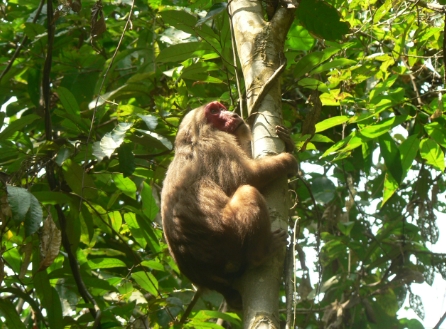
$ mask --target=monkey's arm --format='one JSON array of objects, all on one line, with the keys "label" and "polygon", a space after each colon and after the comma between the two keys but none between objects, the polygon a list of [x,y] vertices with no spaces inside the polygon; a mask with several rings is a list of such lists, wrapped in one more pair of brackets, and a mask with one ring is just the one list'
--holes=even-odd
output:
[{"label": "monkey's arm", "polygon": [[281,154],[270,156],[266,156],[259,159],[251,160],[244,164],[247,171],[247,183],[257,188],[261,188],[268,185],[271,182],[283,175],[286,175],[290,177],[296,175],[298,168],[297,161],[293,155],[289,153],[281,153]]}]

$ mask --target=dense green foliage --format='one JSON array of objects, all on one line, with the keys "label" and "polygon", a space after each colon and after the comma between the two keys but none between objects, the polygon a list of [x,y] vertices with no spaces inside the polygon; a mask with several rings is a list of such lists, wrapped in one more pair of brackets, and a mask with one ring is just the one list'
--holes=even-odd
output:
[{"label": "dense green foliage", "polygon": [[[39,0],[0,1],[0,104],[8,104],[0,115],[0,231],[0,320],[9,328],[84,328],[95,320],[88,310],[101,309],[101,328],[141,327],[144,321],[152,328],[168,328],[192,297],[191,284],[179,274],[163,240],[159,213],[159,194],[166,169],[173,155],[172,144],[180,119],[190,109],[216,98],[234,109],[238,100],[228,17],[225,5],[206,0],[187,1],[135,0],[102,2],[104,14],[94,1],[84,0],[78,13],[68,7],[77,1],[61,1],[54,5],[54,37],[48,37],[46,4],[39,10]],[[321,173],[305,172],[291,183],[298,199],[290,220],[290,229],[298,227],[296,326],[308,328],[422,328],[417,320],[397,319],[396,313],[408,295],[412,308],[422,317],[420,299],[410,291],[410,282],[432,281],[435,272],[446,278],[445,256],[432,253],[427,246],[437,241],[436,213],[445,212],[444,191],[446,132],[444,109],[443,15],[422,1],[302,0],[284,49],[288,64],[282,76],[284,122],[293,134],[300,162],[321,169]],[[222,297],[211,292],[198,301],[190,327],[219,327],[214,322]],[[306,247],[319,248],[320,282],[310,283],[303,254]],[[238,327],[241,320],[234,314],[225,316]],[[315,96],[323,104],[320,114]],[[44,66],[50,51],[53,60]],[[47,103],[51,111],[47,115],[43,105]]]}]

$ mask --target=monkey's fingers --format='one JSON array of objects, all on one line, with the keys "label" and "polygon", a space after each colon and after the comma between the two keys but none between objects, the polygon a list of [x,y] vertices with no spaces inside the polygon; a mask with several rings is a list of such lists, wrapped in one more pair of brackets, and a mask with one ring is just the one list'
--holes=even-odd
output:
[{"label": "monkey's fingers", "polygon": [[272,236],[271,251],[274,252],[280,250],[287,245],[287,240],[288,236],[287,231],[286,231],[282,229],[279,229],[272,232]]},{"label": "monkey's fingers", "polygon": [[274,128],[276,128],[276,133],[279,137],[285,144],[285,148],[286,152],[293,153],[295,149],[295,144],[291,137],[289,130],[283,126],[279,125],[278,125]]}]

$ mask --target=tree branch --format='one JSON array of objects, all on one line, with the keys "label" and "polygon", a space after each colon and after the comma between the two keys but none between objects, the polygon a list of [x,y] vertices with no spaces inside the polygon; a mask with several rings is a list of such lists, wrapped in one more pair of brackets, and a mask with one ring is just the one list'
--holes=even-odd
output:
[{"label": "tree branch", "polygon": [[[67,232],[67,221],[61,206],[56,203],[55,208],[57,213],[61,231],[62,239],[62,244],[67,254],[73,276],[80,294],[86,303],[94,304],[94,308],[88,308],[94,319],[94,323],[93,328],[101,328],[100,320],[101,316],[101,312],[97,303],[86,287],[82,279],[78,262],[74,253],[73,254]],[[46,138],[49,142],[53,140],[53,135],[50,108],[50,97],[51,93],[50,86],[50,77],[52,61],[52,54],[54,38],[54,30],[55,32],[54,22],[52,0],[47,0],[47,30],[48,36],[47,55],[45,61],[42,82],[42,91],[41,100],[43,104],[44,112]],[[57,182],[54,171],[54,162],[49,162],[46,166],[46,175],[51,191],[57,190]]]}]

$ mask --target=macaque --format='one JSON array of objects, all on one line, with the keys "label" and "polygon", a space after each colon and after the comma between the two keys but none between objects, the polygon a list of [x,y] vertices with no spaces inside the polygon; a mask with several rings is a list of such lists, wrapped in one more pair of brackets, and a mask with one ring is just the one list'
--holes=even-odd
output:
[{"label": "macaque", "polygon": [[297,171],[297,161],[289,152],[253,160],[251,156],[251,135],[249,127],[240,116],[229,111],[219,102],[211,102],[188,113],[184,118],[179,128],[175,143],[175,156],[167,171],[161,198],[161,208],[164,232],[170,251],[180,270],[192,283],[199,287],[218,291],[224,296],[229,306],[236,309],[242,309],[242,301],[239,292],[232,287],[233,281],[242,275],[247,266],[258,266],[286,244],[287,233],[283,230],[272,231],[266,203],[260,191],[271,182],[283,175],[294,175]]}]

